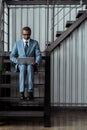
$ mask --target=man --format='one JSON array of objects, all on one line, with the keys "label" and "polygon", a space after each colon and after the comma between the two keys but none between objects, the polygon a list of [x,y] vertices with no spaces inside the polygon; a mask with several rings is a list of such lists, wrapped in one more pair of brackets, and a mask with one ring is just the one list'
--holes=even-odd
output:
[{"label": "man", "polygon": [[[22,99],[26,98],[24,96],[24,87],[25,77],[27,73],[28,85],[28,95],[27,99],[31,99],[29,100],[33,99],[33,90],[34,74],[34,67],[37,67],[41,60],[41,53],[39,47],[38,42],[32,39],[30,39],[31,31],[32,30],[28,27],[24,27],[22,30],[22,39],[21,39],[14,44],[12,51],[10,55],[10,60],[15,63],[16,63],[16,72],[18,68],[20,73],[19,76],[19,86],[20,98]],[[33,63],[29,64],[18,64],[18,58],[22,58],[20,57],[34,57],[35,59],[35,61]]]}]

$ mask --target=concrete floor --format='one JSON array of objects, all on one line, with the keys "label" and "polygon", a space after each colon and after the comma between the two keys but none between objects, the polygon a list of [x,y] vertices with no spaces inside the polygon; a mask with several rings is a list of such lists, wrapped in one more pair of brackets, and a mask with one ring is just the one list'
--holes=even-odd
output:
[{"label": "concrete floor", "polygon": [[12,121],[11,119],[9,122],[0,122],[0,130],[87,130],[87,111],[70,111],[66,110],[68,111],[61,111],[55,112],[51,114],[51,127],[44,127],[43,118],[42,120],[40,119],[34,119],[36,118],[27,120],[24,119],[20,120],[22,119],[16,120],[16,119]]}]

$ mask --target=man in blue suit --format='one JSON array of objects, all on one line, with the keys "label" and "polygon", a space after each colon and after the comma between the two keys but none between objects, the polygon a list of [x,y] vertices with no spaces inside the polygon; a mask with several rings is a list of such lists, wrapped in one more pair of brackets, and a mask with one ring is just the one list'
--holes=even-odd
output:
[{"label": "man in blue suit", "polygon": [[[37,41],[34,40],[30,38],[31,33],[31,29],[28,27],[24,27],[22,30],[22,39],[21,39],[18,41],[16,41],[13,47],[12,51],[10,55],[10,60],[16,64],[16,72],[19,68],[20,75],[19,73],[19,86],[20,98],[22,99],[26,98],[24,96],[24,89],[25,77],[27,73],[28,85],[28,95],[27,99],[31,100],[32,98],[33,100],[33,90],[34,74],[34,67],[37,67],[39,64],[41,60],[41,54],[39,46]],[[20,57],[34,57],[34,59],[35,59],[33,63],[29,64],[18,64],[18,58],[22,58]]]}]

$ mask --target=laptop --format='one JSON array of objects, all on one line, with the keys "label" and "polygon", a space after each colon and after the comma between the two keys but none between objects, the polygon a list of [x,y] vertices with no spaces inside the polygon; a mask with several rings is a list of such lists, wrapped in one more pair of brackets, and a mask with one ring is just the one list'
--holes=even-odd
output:
[{"label": "laptop", "polygon": [[18,64],[30,64],[34,62],[35,60],[35,58],[33,57],[19,57],[18,60]]}]

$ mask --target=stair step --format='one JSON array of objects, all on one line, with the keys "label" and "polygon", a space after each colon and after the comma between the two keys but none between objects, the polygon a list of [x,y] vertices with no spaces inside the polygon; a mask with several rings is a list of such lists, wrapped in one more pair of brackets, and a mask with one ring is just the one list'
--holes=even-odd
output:
[{"label": "stair step", "polygon": [[[44,98],[39,97],[41,98],[34,98],[33,100],[29,100],[25,99],[24,100],[20,100],[20,98],[14,97],[16,98],[8,97],[0,97],[0,103],[3,104],[4,102],[5,106],[7,103],[7,105],[12,106],[22,106],[20,107],[24,106],[24,107],[28,106],[26,107],[31,106],[43,106],[44,104]],[[10,104],[11,105],[9,105],[9,104]]]},{"label": "stair step", "polygon": [[10,52],[6,52],[4,51],[5,52],[0,52],[0,56],[7,56],[7,58],[10,54]]},{"label": "stair step", "polygon": [[[4,52],[0,52],[0,56],[2,56],[9,57],[11,52],[12,51],[8,52],[2,51]],[[43,52],[41,52],[43,58],[45,55],[45,53]]]},{"label": "stair step", "polygon": [[[4,58],[3,61],[5,63],[10,63],[15,64],[9,59]],[[44,59],[44,56],[42,56],[42,59]]]},{"label": "stair step", "polygon": [[37,111],[32,111],[34,112],[30,111],[0,111],[0,117],[43,117],[44,116],[44,112],[43,112],[39,111],[41,112]]},{"label": "stair step", "polygon": [[57,31],[56,33],[56,37],[59,37],[62,33],[64,31]]},{"label": "stair step", "polygon": [[76,18],[79,18],[82,14],[86,12],[86,10],[80,10],[76,16]]},{"label": "stair step", "polygon": [[75,21],[67,21],[66,26],[66,28],[70,27]]},{"label": "stair step", "polygon": [[[19,85],[19,81],[18,83],[10,84],[0,84],[0,87],[3,88],[9,88],[18,87]],[[34,83],[34,87],[42,86],[46,84],[43,83]],[[27,86],[27,84],[24,85]]]},{"label": "stair step", "polygon": [[[0,101],[16,101],[20,102],[18,101],[23,101],[19,99],[21,98],[17,97],[0,97]],[[43,101],[43,98],[36,98],[38,97],[34,98],[33,102],[34,101],[40,101],[38,100]],[[23,100],[26,101],[28,100]]]},{"label": "stair step", "polygon": [[[14,71],[9,72],[11,71],[7,71],[1,75],[19,75],[19,73]],[[34,72],[34,74],[38,74],[45,73],[45,71],[43,69],[42,71]]]},{"label": "stair step", "polygon": [[4,59],[3,62],[6,63],[12,63],[15,64],[13,62],[8,59]]}]

